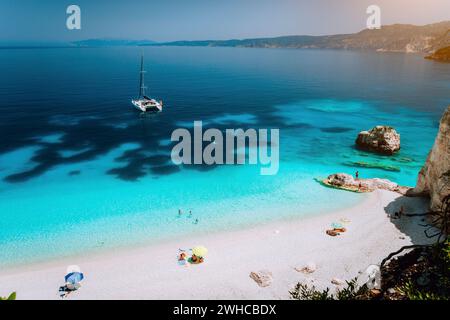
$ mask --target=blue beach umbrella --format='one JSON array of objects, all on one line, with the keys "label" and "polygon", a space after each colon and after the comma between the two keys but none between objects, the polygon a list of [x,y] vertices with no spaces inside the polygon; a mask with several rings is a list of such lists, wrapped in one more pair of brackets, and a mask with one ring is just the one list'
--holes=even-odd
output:
[{"label": "blue beach umbrella", "polygon": [[68,283],[74,284],[78,283],[83,280],[84,276],[83,273],[77,272],[73,272],[68,274],[65,276],[65,282]]}]

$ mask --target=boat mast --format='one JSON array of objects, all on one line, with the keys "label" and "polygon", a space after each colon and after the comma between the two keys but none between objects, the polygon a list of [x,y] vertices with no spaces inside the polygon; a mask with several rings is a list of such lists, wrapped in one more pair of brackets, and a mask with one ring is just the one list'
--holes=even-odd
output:
[{"label": "boat mast", "polygon": [[144,73],[147,71],[144,71],[144,56],[142,52],[141,58],[141,62],[140,79],[139,98],[145,96],[145,90],[146,88],[144,82]]}]

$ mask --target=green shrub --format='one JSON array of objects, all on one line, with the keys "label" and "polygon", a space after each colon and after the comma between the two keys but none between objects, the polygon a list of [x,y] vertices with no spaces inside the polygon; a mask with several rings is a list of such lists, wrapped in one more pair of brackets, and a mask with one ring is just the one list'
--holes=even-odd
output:
[{"label": "green shrub", "polygon": [[298,282],[294,289],[289,292],[292,299],[299,300],[356,300],[368,294],[368,289],[366,285],[359,287],[357,283],[357,278],[350,281],[346,281],[347,286],[344,288],[337,291],[335,295],[331,294],[329,288],[324,289],[326,290],[320,291],[316,290],[315,286],[309,287],[305,284],[299,283]]},{"label": "green shrub", "polygon": [[409,281],[397,289],[398,292],[403,295],[409,300],[448,300],[444,297],[436,294],[432,292],[428,292],[423,289],[420,289],[414,285],[411,281]]},{"label": "green shrub", "polygon": [[0,297],[0,300],[16,300],[16,292],[11,293],[8,297]]}]

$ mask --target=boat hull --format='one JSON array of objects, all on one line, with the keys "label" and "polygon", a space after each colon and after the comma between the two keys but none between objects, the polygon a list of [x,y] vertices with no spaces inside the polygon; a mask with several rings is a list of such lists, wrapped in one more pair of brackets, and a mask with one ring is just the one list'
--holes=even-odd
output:
[{"label": "boat hull", "polygon": [[144,112],[161,112],[162,110],[162,103],[159,102],[153,99],[149,100],[145,99],[142,99],[138,100],[132,100],[132,104],[134,105],[136,109],[141,111]]}]

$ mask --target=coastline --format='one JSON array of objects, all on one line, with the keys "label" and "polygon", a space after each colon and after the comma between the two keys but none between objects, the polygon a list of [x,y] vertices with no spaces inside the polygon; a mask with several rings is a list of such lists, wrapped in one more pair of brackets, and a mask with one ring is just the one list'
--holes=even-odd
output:
[{"label": "coastline", "polygon": [[[82,288],[69,296],[69,299],[289,299],[288,291],[299,281],[312,284],[319,288],[329,287],[333,290],[336,286],[330,283],[333,277],[349,281],[370,265],[378,263],[391,252],[411,243],[426,243],[431,241],[424,236],[419,217],[407,217],[391,221],[386,212],[393,212],[403,205],[408,213],[424,212],[428,205],[428,199],[404,197],[391,191],[376,190],[355,206],[315,216],[309,216],[294,220],[273,222],[245,229],[185,237],[156,244],[129,248],[121,248],[104,252],[37,263],[0,271],[0,295],[16,290],[18,299],[59,299],[58,289],[63,283],[66,267],[71,264],[78,264],[86,275]],[[176,258],[179,248],[191,248],[197,245],[204,245],[210,250],[204,264],[185,267],[178,265]],[[273,273],[273,282],[269,287],[261,288],[249,277],[251,271],[268,270]],[[336,238],[324,234],[331,223],[345,218],[352,221],[346,225],[347,231]],[[303,266],[312,260],[317,266],[317,271],[308,275],[297,272],[294,268]]]}]

